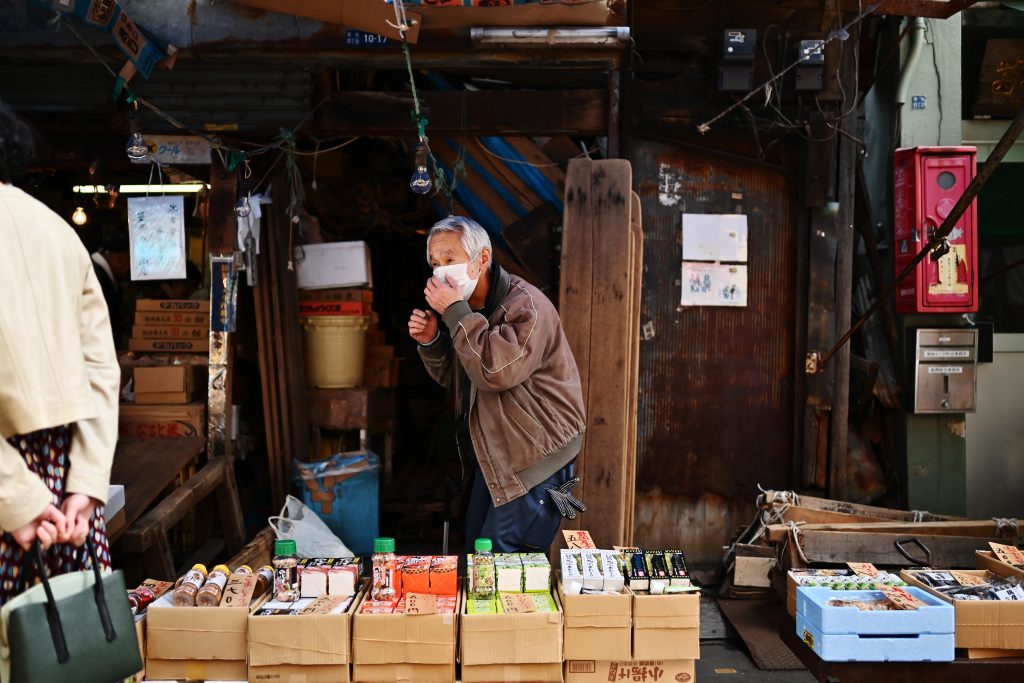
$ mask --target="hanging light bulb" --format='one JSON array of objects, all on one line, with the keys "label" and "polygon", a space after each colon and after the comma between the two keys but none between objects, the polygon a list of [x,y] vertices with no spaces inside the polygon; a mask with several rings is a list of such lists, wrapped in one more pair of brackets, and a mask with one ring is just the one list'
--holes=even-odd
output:
[{"label": "hanging light bulb", "polygon": [[248,194],[239,198],[234,208],[234,211],[237,217],[242,218],[248,217],[251,213],[251,206]]},{"label": "hanging light bulb", "polygon": [[73,213],[72,218],[72,222],[77,226],[81,226],[85,225],[88,219],[86,212],[82,206],[78,206]]},{"label": "hanging light bulb", "polygon": [[421,144],[416,147],[415,156],[415,170],[410,179],[410,187],[413,192],[419,195],[426,195],[432,190],[432,180],[427,166],[428,162],[429,149],[425,144]]}]

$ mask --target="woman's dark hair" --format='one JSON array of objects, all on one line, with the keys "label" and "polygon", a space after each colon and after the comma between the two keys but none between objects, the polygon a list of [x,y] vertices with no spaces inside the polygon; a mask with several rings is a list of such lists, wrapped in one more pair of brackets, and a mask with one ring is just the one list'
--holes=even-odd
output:
[{"label": "woman's dark hair", "polygon": [[34,136],[31,128],[17,116],[7,104],[0,100],[0,182],[9,183],[21,174],[25,165],[35,155]]}]

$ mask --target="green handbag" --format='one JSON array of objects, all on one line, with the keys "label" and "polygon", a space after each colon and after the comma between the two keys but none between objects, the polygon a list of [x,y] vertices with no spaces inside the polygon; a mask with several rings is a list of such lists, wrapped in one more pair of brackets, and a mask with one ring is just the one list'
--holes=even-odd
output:
[{"label": "green handbag", "polygon": [[6,683],[109,683],[129,677],[143,669],[133,616],[128,601],[123,575],[120,571],[102,576],[91,539],[87,539],[86,548],[92,563],[92,570],[75,572],[51,578],[47,576],[41,549],[37,541],[25,565],[35,564],[40,582],[4,606],[0,636],[5,650],[2,670]]}]

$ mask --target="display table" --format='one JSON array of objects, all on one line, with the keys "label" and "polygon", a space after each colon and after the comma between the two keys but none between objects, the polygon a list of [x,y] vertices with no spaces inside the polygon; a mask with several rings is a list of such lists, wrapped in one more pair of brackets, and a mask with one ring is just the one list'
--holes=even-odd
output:
[{"label": "display table", "polygon": [[976,659],[957,658],[954,662],[941,663],[881,662],[876,663],[856,662],[824,662],[797,636],[795,622],[787,615],[780,635],[783,641],[797,656],[815,678],[823,683],[917,683],[923,681],[969,681],[973,683],[1005,683],[1012,680],[1019,680],[1021,671],[1024,671],[1024,658]]}]

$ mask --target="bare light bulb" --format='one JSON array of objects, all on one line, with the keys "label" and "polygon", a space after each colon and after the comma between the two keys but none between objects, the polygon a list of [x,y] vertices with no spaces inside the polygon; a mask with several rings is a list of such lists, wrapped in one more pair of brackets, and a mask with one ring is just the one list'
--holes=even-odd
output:
[{"label": "bare light bulb", "polygon": [[132,161],[143,161],[149,156],[149,150],[142,134],[137,131],[132,131],[126,145],[126,151],[128,158]]},{"label": "bare light bulb", "polygon": [[415,170],[410,179],[410,188],[415,194],[422,195],[428,194],[432,188],[432,181],[427,165],[428,161],[429,149],[426,145],[421,144],[416,147],[415,154]]},{"label": "bare light bulb", "polygon": [[74,210],[72,217],[72,222],[77,226],[81,226],[85,225],[88,219],[87,215],[83,207],[79,206]]}]

